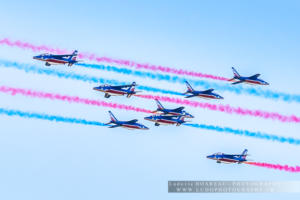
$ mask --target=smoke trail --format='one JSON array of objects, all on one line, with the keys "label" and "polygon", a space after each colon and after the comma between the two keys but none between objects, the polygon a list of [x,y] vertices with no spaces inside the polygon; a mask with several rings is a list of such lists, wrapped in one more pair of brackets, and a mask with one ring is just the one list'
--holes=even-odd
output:
[{"label": "smoke trail", "polygon": [[[79,58],[84,59],[100,62],[114,63],[131,67],[135,67],[137,69],[147,69],[153,71],[157,71],[174,74],[181,75],[186,75],[190,76],[206,78],[210,79],[228,81],[227,78],[206,74],[184,70],[180,69],[180,70],[167,67],[158,66],[146,64],[140,64],[132,61],[115,59],[104,57],[98,57],[93,54],[84,53],[78,55]],[[207,83],[204,81],[191,81],[193,85],[201,85],[205,87],[211,87],[217,90],[222,91],[228,91],[233,92],[237,94],[245,93],[257,96],[261,96],[266,98],[277,99],[289,102],[291,101],[300,102],[300,95],[293,95],[280,92],[274,92],[270,90],[265,90],[253,88],[245,88],[241,86],[232,87],[228,85],[222,85],[215,83]],[[67,53],[67,51],[56,48],[52,48],[44,45],[38,46],[26,42],[16,41],[12,41],[7,38],[3,38],[5,39],[0,40],[0,44],[5,45],[11,46],[15,46],[24,49],[30,49],[33,51],[44,51],[61,54],[62,53]],[[173,80],[183,81],[181,80],[183,79],[175,76],[170,78]],[[168,75],[164,76],[165,75],[158,75],[158,76],[168,79],[169,77]],[[142,72],[136,71],[135,75],[136,74],[146,75]],[[153,74],[148,74],[147,77],[153,77]]]},{"label": "smoke trail", "polygon": [[[23,70],[26,72],[30,72],[39,74],[43,74],[47,75],[56,76],[60,78],[70,79],[83,81],[86,82],[90,82],[100,84],[105,84],[103,83],[109,84],[120,85],[129,84],[127,83],[114,80],[110,80],[86,75],[82,75],[68,72],[57,71],[52,69],[41,68],[31,65],[26,64],[22,64],[15,62],[6,61],[0,60],[0,65],[9,68],[14,68],[19,70]],[[175,91],[170,90],[166,90],[153,87],[139,85],[137,88],[143,90],[150,92],[160,93],[183,96],[184,95],[180,93]]]},{"label": "smoke trail", "polygon": [[35,52],[45,51],[53,53],[62,54],[67,53],[67,51],[66,50],[62,50],[57,48],[54,48],[43,45],[38,46],[36,45],[25,42],[23,42],[18,40],[16,41],[12,41],[7,38],[3,38],[5,39],[0,40],[0,44],[2,45],[6,45],[12,47],[18,47],[24,49],[29,49]]},{"label": "smoke trail", "polygon": [[[111,63],[128,66],[130,67],[134,67],[138,69],[145,69],[154,71],[158,71],[166,73],[170,73],[180,75],[186,75],[196,77],[207,78],[209,79],[226,81],[229,79],[223,77],[206,74],[198,72],[189,71],[182,69],[176,69],[168,67],[159,66],[147,64],[143,64],[137,63],[133,61],[118,59],[114,59],[106,57],[99,57],[94,54],[86,53],[81,53],[77,56],[81,59],[87,59],[93,61]],[[65,52],[67,51],[56,48],[52,48],[44,45],[39,46],[31,44],[26,42],[18,41],[12,41],[7,38],[3,38],[5,39],[0,40],[0,44],[9,46],[14,47],[18,47],[24,49],[29,49],[35,52],[38,51],[46,51],[52,53],[67,53]]]},{"label": "smoke trail", "polygon": [[[293,116],[286,116],[276,113],[272,113],[258,110],[254,111],[247,109],[237,108],[231,107],[228,105],[217,105],[206,103],[196,102],[166,97],[147,95],[135,95],[142,98],[151,99],[157,99],[162,101],[187,105],[211,110],[215,111],[219,111],[231,114],[233,113],[237,114],[254,116],[255,117],[260,117],[268,119],[278,120],[282,122],[289,122],[300,123],[300,117]],[[117,109],[121,109],[130,110],[138,112],[151,113],[151,111],[146,109],[120,104],[88,99],[75,96],[70,96],[50,93],[19,88],[14,88],[7,86],[0,86],[0,92],[5,93],[12,95],[20,95],[33,97],[38,98],[43,98],[47,99],[64,101],[76,103],[80,103],[90,105],[98,106],[109,107]]]},{"label": "smoke trail", "polygon": [[224,133],[231,133],[231,134],[244,136],[273,141],[276,141],[282,143],[287,143],[296,145],[300,145],[300,140],[289,137],[290,138],[263,133],[257,132],[253,132],[246,130],[233,129],[228,127],[222,127],[210,125],[200,124],[184,124],[184,125],[192,127],[197,128],[208,130],[211,130]]},{"label": "smoke trail", "polygon": [[[241,135],[245,136],[252,137],[274,141],[279,141],[277,142],[285,143],[286,142],[290,144],[298,145],[300,144],[300,140],[291,138],[287,138],[280,136],[273,135],[267,134],[263,134],[259,132],[252,132],[245,130],[241,130],[233,129],[226,127],[225,128],[216,126],[200,124],[184,124],[184,125],[196,128],[206,129],[207,130],[211,130],[219,132],[230,133],[237,135]],[[34,113],[8,109],[0,108],[0,114],[11,116],[17,116],[25,118],[32,118],[52,121],[61,122],[80,124],[88,125],[105,126],[107,126],[105,124],[100,122],[94,121],[88,121],[84,119],[70,118],[60,116],[37,113]]]},{"label": "smoke trail", "polygon": [[0,114],[2,114],[10,116],[17,116],[25,118],[32,118],[46,120],[51,121],[62,122],[79,124],[90,125],[103,126],[107,126],[103,123],[102,123],[95,121],[88,121],[83,119],[71,118],[64,117],[60,116],[50,115],[38,113],[33,113],[20,111],[16,110],[12,110],[1,108],[0,109]]},{"label": "smoke trail", "polygon": [[262,167],[268,168],[271,169],[281,170],[289,172],[294,172],[292,173],[300,172],[300,166],[296,166],[294,167],[286,165],[272,164],[268,163],[252,162],[243,162],[246,164]]},{"label": "smoke trail", "polygon": [[[31,65],[24,64],[2,60],[0,60],[0,65],[7,67],[12,67],[16,68],[20,70],[25,70],[26,72],[30,72],[57,76],[69,79],[75,79],[83,81],[93,82],[103,84],[101,83],[114,84],[127,84],[127,83],[114,80],[110,80],[89,76],[80,75],[71,73],[61,72],[56,71],[52,69],[47,69],[41,68]],[[300,95],[293,95],[282,93],[278,93],[266,90],[257,89],[253,88],[246,88],[238,87],[236,88],[224,85],[223,86],[219,84],[204,82],[206,81],[195,81],[191,80],[191,83],[195,85],[200,85],[206,88],[212,87],[219,90],[228,91],[233,92],[237,94],[245,93],[250,94],[255,96],[259,96],[276,100],[279,99],[288,102],[294,101],[296,102],[300,102]],[[173,95],[183,96],[182,93],[170,90],[165,90],[147,86],[139,86],[136,88],[150,92],[161,93]],[[182,83],[184,79],[177,77],[171,77],[168,75],[157,75],[146,72],[146,76],[160,80],[164,79],[172,81],[178,81]],[[144,72],[137,71],[133,73],[143,77],[145,76]],[[99,65],[101,70],[106,66]],[[107,69],[113,69],[114,67],[107,66]],[[127,72],[133,71],[127,69]]]},{"label": "smoke trail", "polygon": [[218,111],[230,114],[237,114],[245,116],[261,117],[260,118],[276,120],[283,122],[287,122],[300,123],[300,117],[298,117],[294,115],[288,116],[282,115],[278,113],[258,110],[251,110],[238,107],[232,107],[228,105],[216,104],[205,103],[187,100],[186,100],[164,96],[142,95],[135,95],[137,96],[146,99],[157,99],[161,101],[179,104],[182,105],[187,105],[193,107],[206,109],[216,111]]},{"label": "smoke trail", "polygon": [[131,75],[140,77],[144,78],[148,78],[161,81],[162,80],[173,83],[178,83],[185,84],[186,80],[194,86],[200,86],[204,88],[213,88],[218,91],[225,91],[232,92],[236,94],[247,94],[270,99],[287,101],[288,102],[297,101],[295,102],[300,102],[300,95],[293,95],[280,92],[276,92],[269,90],[258,88],[248,87],[244,87],[240,85],[236,86],[233,86],[229,84],[223,84],[212,82],[205,81],[201,80],[195,80],[182,78],[178,76],[171,76],[167,74],[162,74],[133,70],[125,68],[121,68],[114,66],[109,66],[93,64],[79,63],[75,65],[77,65],[88,68],[102,70],[119,73],[127,75]]},{"label": "smoke trail", "polygon": [[96,106],[108,107],[118,109],[122,109],[134,111],[138,112],[151,113],[151,111],[146,109],[126,105],[122,104],[108,102],[102,101],[92,100],[84,98],[77,97],[75,96],[71,96],[56,94],[37,91],[30,90],[28,89],[14,88],[6,86],[0,86],[0,92],[1,92],[12,95],[20,95],[32,97],[37,98],[49,99],[54,100],[66,101],[70,103],[78,103]]}]

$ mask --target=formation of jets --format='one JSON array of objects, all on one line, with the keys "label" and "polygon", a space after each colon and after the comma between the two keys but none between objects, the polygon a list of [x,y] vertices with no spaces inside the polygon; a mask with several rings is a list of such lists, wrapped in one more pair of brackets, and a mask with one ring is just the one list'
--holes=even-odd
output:
[{"label": "formation of jets", "polygon": [[[185,111],[184,107],[180,107],[172,109],[168,109],[163,106],[159,101],[160,100],[155,100],[157,105],[157,109],[151,113],[155,114],[144,118],[146,120],[153,122],[155,126],[166,125],[174,125],[179,126],[182,124],[186,123],[185,118],[194,118],[194,116]],[[140,91],[135,91],[136,82],[132,82],[131,84],[127,85],[119,85],[115,86],[107,84],[92,88],[96,91],[103,92],[106,99],[112,96],[125,96],[129,98],[135,94]],[[49,53],[38,55],[33,57],[33,59],[38,60],[45,62],[46,66],[56,65],[61,64],[71,66],[81,61],[77,60],[78,51],[76,50],[71,54],[58,55],[48,54]],[[217,163],[236,163],[240,164],[247,161],[246,158],[248,156],[246,148],[241,154],[233,154],[217,153],[207,156],[208,159],[216,160]],[[110,122],[106,124],[110,128],[123,127],[121,128],[131,129],[148,130],[149,128],[142,124],[138,123],[137,119],[126,121],[120,121],[115,117],[111,111],[109,111],[110,118]],[[183,95],[187,98],[198,97],[206,99],[225,99],[218,94],[213,92],[215,89],[209,89],[202,91],[198,91],[194,90],[190,84],[186,80],[187,91]],[[236,69],[232,67],[234,78],[227,80],[233,82],[232,84],[238,84],[243,83],[255,85],[270,85],[265,81],[258,78],[261,74],[256,74],[252,76],[248,77],[240,76]]]}]

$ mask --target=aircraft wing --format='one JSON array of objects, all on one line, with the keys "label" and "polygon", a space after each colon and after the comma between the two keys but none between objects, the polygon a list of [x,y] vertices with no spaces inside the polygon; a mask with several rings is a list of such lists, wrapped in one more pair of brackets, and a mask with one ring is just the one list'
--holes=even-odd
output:
[{"label": "aircraft wing", "polygon": [[250,77],[248,78],[253,79],[257,79],[260,75],[261,74],[256,74]]},{"label": "aircraft wing", "polygon": [[60,58],[72,56],[72,54],[70,55],[51,55],[56,58]]},{"label": "aircraft wing", "polygon": [[185,98],[189,98],[197,96],[196,94],[192,94],[194,95],[185,96]]},{"label": "aircraft wing", "polygon": [[127,121],[126,123],[132,124],[137,122],[139,120],[135,119],[133,120]]},{"label": "aircraft wing", "polygon": [[240,80],[242,81],[238,81],[231,84],[239,84],[244,82],[244,80]]},{"label": "aircraft wing", "polygon": [[209,89],[202,92],[206,93],[210,93],[215,90],[213,89]]},{"label": "aircraft wing", "polygon": [[120,89],[128,87],[131,87],[133,85],[122,85],[118,86],[110,86],[115,89]]},{"label": "aircraft wing", "polygon": [[180,112],[186,107],[179,107],[175,109],[172,111]]},{"label": "aircraft wing", "polygon": [[109,128],[113,128],[120,127],[120,125],[112,125],[114,126],[109,126]]}]

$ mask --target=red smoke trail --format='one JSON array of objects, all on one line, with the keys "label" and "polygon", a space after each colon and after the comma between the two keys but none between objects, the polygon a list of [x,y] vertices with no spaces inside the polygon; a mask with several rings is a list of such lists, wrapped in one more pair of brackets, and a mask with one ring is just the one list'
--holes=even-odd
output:
[{"label": "red smoke trail", "polygon": [[[228,81],[228,79],[224,77],[216,76],[208,74],[201,73],[199,72],[189,71],[182,69],[178,69],[167,67],[148,64],[143,64],[128,60],[116,59],[105,57],[99,57],[94,54],[88,53],[81,53],[77,56],[81,59],[87,59],[93,61],[110,63],[128,66],[130,67],[134,67],[137,69],[144,69],[154,71],[159,71],[161,72],[175,74],[180,75],[184,75],[203,78],[218,80],[224,81]],[[62,54],[67,53],[67,51],[56,48],[52,48],[44,45],[39,46],[31,44],[26,42],[18,41],[12,41],[7,38],[3,38],[5,39],[0,40],[0,44],[15,47],[13,46],[18,47],[24,49],[30,49],[35,52],[38,51],[46,51],[50,53],[55,53]]]},{"label": "red smoke trail", "polygon": [[[264,111],[244,109],[239,107],[235,108],[228,105],[218,105],[207,103],[195,102],[197,101],[184,100],[177,98],[173,98],[165,96],[141,95],[135,95],[135,96],[146,99],[157,99],[161,101],[169,102],[178,104],[183,105],[189,105],[187,106],[202,108],[232,114],[246,115],[268,119],[278,120],[282,122],[291,122],[298,123],[300,122],[300,118],[293,115],[291,116],[285,116],[278,113],[273,113]],[[146,109],[120,104],[88,99],[78,97],[49,93],[29,90],[29,89],[14,88],[6,86],[0,86],[0,92],[9,94],[14,95],[18,94],[21,95],[34,97],[39,98],[58,100],[91,105],[107,107],[122,109],[130,110],[138,112],[151,113],[151,111]]]},{"label": "red smoke trail", "polygon": [[29,90],[29,89],[14,88],[6,86],[0,86],[0,92],[5,93],[12,95],[20,95],[46,99],[56,100],[65,101],[72,103],[78,103],[97,106],[108,107],[118,109],[122,109],[134,111],[138,112],[151,113],[151,111],[146,109],[126,105],[122,104],[113,103],[102,101],[86,99],[87,98],[82,98],[74,96],[70,96],[57,94],[42,92]]},{"label": "red smoke trail", "polygon": [[271,164],[267,163],[253,162],[243,162],[246,164],[262,167],[268,168],[271,169],[283,170],[288,172],[292,172],[295,173],[300,172],[300,166],[298,166],[292,167],[287,165]]},{"label": "red smoke trail", "polygon": [[146,99],[157,99],[161,101],[169,102],[178,104],[183,105],[188,105],[188,106],[201,108],[232,114],[237,114],[246,116],[246,115],[268,119],[278,120],[282,122],[290,122],[299,123],[300,121],[300,117],[294,116],[296,115],[288,116],[282,115],[278,113],[264,111],[258,110],[251,110],[238,107],[232,107],[228,105],[224,105],[220,104],[219,105],[199,102],[176,98],[169,97],[165,96],[142,95],[141,95],[135,95],[137,96]]},{"label": "red smoke trail", "polygon": [[14,47],[18,47],[24,49],[30,49],[35,52],[46,51],[50,53],[54,53],[61,54],[67,53],[67,51],[66,50],[62,50],[57,48],[47,47],[49,46],[41,45],[39,46],[17,40],[18,41],[12,41],[7,38],[3,38],[5,39],[0,40],[0,44],[9,46]]}]

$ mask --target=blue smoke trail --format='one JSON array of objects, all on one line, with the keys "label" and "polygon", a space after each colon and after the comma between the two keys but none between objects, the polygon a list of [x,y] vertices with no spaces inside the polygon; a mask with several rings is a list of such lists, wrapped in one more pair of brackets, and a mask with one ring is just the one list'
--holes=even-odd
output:
[{"label": "blue smoke trail", "polygon": [[[184,124],[184,125],[192,127],[197,128],[216,131],[218,132],[231,133],[237,135],[241,135],[263,139],[280,142],[281,143],[287,143],[291,144],[298,145],[300,144],[300,140],[298,139],[291,138],[287,138],[280,136],[273,135],[257,132],[252,132],[245,130],[239,130],[226,127],[223,128],[221,127],[209,125],[199,124]],[[33,113],[16,110],[15,110],[0,108],[0,114],[4,115],[13,116],[17,116],[25,118],[32,118],[46,120],[50,121],[61,122],[79,124],[89,125],[102,126],[108,126],[103,123],[95,121],[88,121],[84,119],[71,118],[53,115],[44,114],[38,113]]]},{"label": "blue smoke trail", "polygon": [[108,126],[103,123],[102,123],[95,121],[89,121],[82,119],[70,118],[59,116],[51,115],[36,113],[32,113],[15,110],[11,110],[2,108],[0,108],[0,114],[4,114],[10,116],[17,116],[25,118],[32,118],[46,120],[60,122],[71,123],[89,125],[104,126]]},{"label": "blue smoke trail", "polygon": [[167,74],[164,74],[148,72],[133,70],[125,68],[121,68],[113,66],[109,66],[94,64],[79,63],[75,64],[83,67],[89,68],[108,71],[119,73],[127,75],[131,75],[156,80],[163,80],[168,82],[185,84],[185,80],[189,81],[192,85],[196,86],[200,86],[204,88],[213,88],[219,91],[227,91],[232,92],[238,94],[248,94],[256,96],[261,97],[272,99],[281,100],[289,102],[293,101],[300,102],[300,95],[294,95],[278,92],[274,92],[270,90],[264,90],[260,88],[252,88],[242,87],[241,85],[235,86],[230,85],[232,84],[223,84],[200,80],[190,80],[176,76],[171,76]]},{"label": "blue smoke trail", "polygon": [[263,133],[257,132],[253,132],[246,130],[242,130],[234,129],[227,127],[222,127],[210,125],[198,124],[184,124],[184,125],[196,128],[211,130],[224,133],[229,133],[237,135],[241,135],[251,137],[268,140],[275,141],[282,143],[287,143],[296,145],[300,145],[300,140],[298,139],[282,137],[283,136],[278,136],[270,134]]},{"label": "blue smoke trail", "polygon": [[[24,70],[25,72],[29,72],[33,73],[50,75],[52,76],[56,76],[60,78],[72,79],[87,82],[91,82],[99,84],[111,84],[120,85],[129,84],[127,83],[114,80],[110,80],[97,77],[90,76],[77,74],[68,72],[57,71],[52,69],[40,68],[36,66],[14,62],[0,60],[0,65],[9,68],[14,68],[20,70]],[[136,88],[150,92],[160,93],[183,96],[183,94],[178,92],[151,87],[147,86],[142,86],[140,85]]]}]

